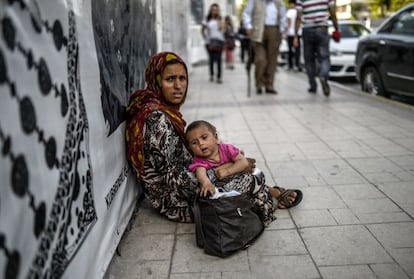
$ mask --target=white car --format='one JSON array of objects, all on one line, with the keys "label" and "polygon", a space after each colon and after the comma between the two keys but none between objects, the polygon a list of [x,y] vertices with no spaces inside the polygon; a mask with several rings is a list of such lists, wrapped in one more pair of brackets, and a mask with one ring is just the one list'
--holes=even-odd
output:
[{"label": "white car", "polygon": [[[363,23],[359,21],[343,20],[339,20],[338,23],[341,34],[340,42],[335,42],[332,38],[330,41],[330,60],[331,64],[330,71],[330,78],[349,77],[356,77],[355,68],[355,56],[357,48],[358,41],[360,37],[368,34],[371,32]],[[329,34],[333,34],[334,29],[333,25],[330,25],[328,29]]]}]

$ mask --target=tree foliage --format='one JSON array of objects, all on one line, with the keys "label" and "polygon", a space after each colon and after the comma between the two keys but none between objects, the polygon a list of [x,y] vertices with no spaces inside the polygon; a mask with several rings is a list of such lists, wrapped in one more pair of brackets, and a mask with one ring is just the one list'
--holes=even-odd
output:
[{"label": "tree foliage", "polygon": [[406,5],[413,2],[411,1],[413,0],[371,0],[370,3],[371,13],[373,18],[384,17],[388,16],[390,12],[391,13],[397,11]]},{"label": "tree foliage", "polygon": [[[369,4],[372,18],[380,18],[388,16],[389,14],[399,10],[401,8],[408,4],[412,3],[414,1],[410,0],[365,0],[370,3]],[[247,0],[243,0],[239,6],[237,8],[237,16],[240,20],[242,12],[244,8],[247,3]],[[283,0],[287,6],[288,0]]]}]

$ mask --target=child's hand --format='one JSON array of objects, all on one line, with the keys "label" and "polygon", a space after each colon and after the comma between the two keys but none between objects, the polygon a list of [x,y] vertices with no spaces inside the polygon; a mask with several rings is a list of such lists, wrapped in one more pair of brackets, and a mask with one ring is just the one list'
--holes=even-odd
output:
[{"label": "child's hand", "polygon": [[215,189],[214,185],[210,182],[208,182],[206,183],[201,185],[200,196],[202,197],[206,197],[213,196],[215,193]]}]

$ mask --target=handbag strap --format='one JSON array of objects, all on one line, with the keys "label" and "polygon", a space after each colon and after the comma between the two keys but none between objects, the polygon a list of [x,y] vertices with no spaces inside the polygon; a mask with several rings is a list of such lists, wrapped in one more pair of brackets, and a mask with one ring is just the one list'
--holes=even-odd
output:
[{"label": "handbag strap", "polygon": [[[201,221],[200,212],[198,201],[198,197],[196,197],[193,203],[192,209],[194,217],[194,220],[196,228],[196,238],[197,244],[198,246],[202,245],[204,247],[205,242],[205,238],[204,233],[202,227]],[[199,232],[199,236],[197,236],[197,232]]]}]

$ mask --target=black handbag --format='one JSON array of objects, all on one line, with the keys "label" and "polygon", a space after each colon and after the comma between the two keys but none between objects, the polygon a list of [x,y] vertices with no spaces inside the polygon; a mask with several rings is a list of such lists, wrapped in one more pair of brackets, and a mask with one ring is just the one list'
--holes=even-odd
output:
[{"label": "black handbag", "polygon": [[203,248],[206,254],[222,257],[226,257],[231,255],[240,250],[248,248],[264,231],[264,225],[258,214],[255,212],[253,202],[247,194],[242,194],[235,196],[225,196],[215,199],[196,198],[192,208],[194,216],[196,229],[196,242],[198,247]]},{"label": "black handbag", "polygon": [[207,46],[209,51],[217,52],[221,52],[223,50],[225,42],[223,40],[215,39],[210,39],[210,40]]}]

